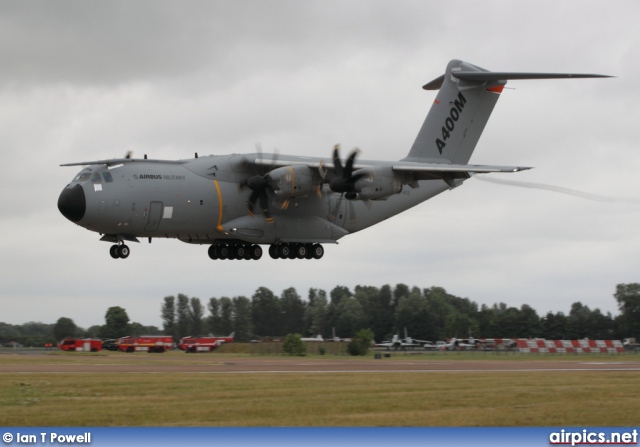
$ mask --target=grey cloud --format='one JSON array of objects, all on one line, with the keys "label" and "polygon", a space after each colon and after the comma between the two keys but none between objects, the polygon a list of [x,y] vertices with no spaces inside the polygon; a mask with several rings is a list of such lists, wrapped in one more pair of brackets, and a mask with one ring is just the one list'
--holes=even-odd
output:
[{"label": "grey cloud", "polygon": [[57,197],[76,169],[57,167],[61,163],[123,155],[128,150],[158,158],[184,158],[199,153],[253,152],[255,143],[286,153],[328,157],[333,144],[341,142],[345,150],[358,145],[367,159],[400,159],[407,153],[434,97],[419,86],[441,74],[449,58],[462,58],[490,70],[592,71],[619,76],[608,80],[509,82],[472,158],[471,163],[529,165],[537,169],[498,178],[523,182],[551,184],[608,197],[633,197],[638,190],[637,107],[638,35],[634,21],[640,11],[636,1],[617,2],[615,9],[590,1],[459,2],[454,6],[421,1],[196,1],[82,2],[65,1],[0,2],[0,123],[0,146],[4,164],[0,249],[3,253],[0,297],[20,303],[2,314],[7,323],[35,320],[54,322],[64,309],[79,325],[100,324],[108,305],[124,305],[134,320],[158,325],[160,300],[168,294],[183,293],[205,299],[211,296],[251,295],[259,285],[277,292],[294,285],[303,296],[309,287],[331,288],[336,285],[403,283],[425,287],[436,285],[480,303],[530,304],[539,312],[567,310],[573,301],[615,312],[612,294],[618,282],[637,282],[638,213],[633,206],[581,200],[562,194],[471,181],[402,215],[327,247],[325,259],[314,267],[266,260],[240,271],[235,263],[211,263],[204,248],[164,239],[136,246],[127,262],[113,262],[97,236],[67,222],[56,210]]}]

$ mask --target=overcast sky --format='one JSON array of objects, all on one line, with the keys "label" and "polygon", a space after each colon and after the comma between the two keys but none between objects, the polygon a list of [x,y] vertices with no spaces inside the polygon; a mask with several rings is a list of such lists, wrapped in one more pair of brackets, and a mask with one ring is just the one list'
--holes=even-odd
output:
[{"label": "overcast sky", "polygon": [[[3,164],[0,224],[2,322],[20,324],[30,321],[53,323],[62,315],[85,327],[103,323],[108,306],[124,306],[133,322],[161,326],[160,309],[164,296],[181,293],[207,301],[211,297],[250,295],[262,285],[279,294],[291,285],[305,298],[310,287],[330,290],[335,286],[405,284],[422,288],[437,286],[482,304],[530,305],[542,315],[549,311],[568,313],[573,301],[616,314],[615,284],[640,282],[640,152],[639,147],[640,2],[634,1],[455,1],[231,1],[29,1],[0,2],[0,142]],[[327,246],[322,261],[275,261],[266,256],[259,262],[210,261],[206,247],[159,239],[131,245],[132,255],[126,260],[112,260],[99,236],[67,221],[57,210],[58,195],[80,169],[58,167],[63,163],[123,156],[129,150],[137,157],[177,159],[200,155],[252,152],[259,141],[266,152],[276,147],[281,153],[328,157],[337,142],[346,150],[358,146],[364,159],[396,160],[405,157],[437,92],[422,91],[421,85],[441,75],[454,57],[490,70],[604,73],[616,78],[508,82],[470,163],[533,166],[534,170],[513,174],[493,174],[491,178],[558,186],[608,198],[574,196],[545,190],[520,188],[473,179],[395,218]]]}]

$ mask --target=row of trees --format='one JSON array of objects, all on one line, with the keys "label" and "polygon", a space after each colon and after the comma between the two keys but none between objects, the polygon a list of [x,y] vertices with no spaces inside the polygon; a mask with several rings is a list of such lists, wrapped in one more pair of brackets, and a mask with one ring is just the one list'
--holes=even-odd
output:
[{"label": "row of trees", "polygon": [[55,324],[48,324],[36,322],[30,322],[20,325],[12,325],[5,323],[0,323],[0,344],[5,345],[13,343],[24,346],[43,346],[50,345],[55,346],[58,342],[66,337],[89,338],[116,338],[127,335],[140,335],[144,334],[151,335],[162,334],[161,330],[154,326],[147,326],[134,322],[130,322],[126,310],[119,306],[109,307],[105,315],[105,324],[93,326],[86,329],[77,326],[71,318],[65,317],[59,318]]},{"label": "row of trees", "polygon": [[161,307],[162,329],[130,322],[125,309],[115,306],[108,309],[105,315],[105,324],[84,329],[78,328],[70,318],[62,317],[54,325],[32,322],[21,325],[0,324],[0,344],[15,341],[25,345],[41,346],[45,343],[54,343],[67,336],[113,338],[129,335],[151,335],[164,333],[178,339],[184,336],[209,334],[224,335],[234,332],[237,341],[247,341],[262,337],[279,337],[296,333],[308,336],[321,335],[326,338],[335,334],[342,337],[353,337],[360,329],[370,329],[378,342],[396,333],[404,334],[404,329],[413,338],[432,341],[455,337],[519,338],[536,337],[551,339],[618,339],[630,337],[640,338],[640,284],[618,284],[614,295],[620,314],[615,317],[577,302],[573,303],[568,314],[557,312],[539,316],[531,306],[509,307],[504,303],[480,306],[471,300],[452,295],[439,287],[421,289],[400,284],[393,287],[386,285],[379,288],[370,286],[358,286],[353,290],[343,286],[337,286],[327,294],[324,290],[311,288],[305,300],[293,288],[285,289],[279,297],[265,287],[258,288],[252,297],[210,298],[205,304],[198,298],[190,298],[183,294],[165,297]]},{"label": "row of trees", "polygon": [[235,331],[236,341],[246,341],[263,336],[282,336],[292,333],[314,336],[318,334],[327,337],[336,334],[343,337],[353,337],[359,329],[370,328],[378,342],[396,333],[403,335],[404,329],[413,338],[433,341],[453,337],[504,337],[515,338],[538,337],[550,339],[578,339],[583,338],[602,339],[640,337],[640,284],[619,284],[614,295],[621,313],[616,317],[576,302],[572,304],[569,313],[557,312],[539,316],[531,306],[509,307],[504,303],[480,306],[471,300],[451,295],[438,286],[425,289],[398,284],[394,287],[387,285],[380,288],[369,286],[357,286],[354,291],[339,285],[327,294],[324,290],[310,289],[305,301],[293,288],[285,289],[279,297],[265,287],[258,288],[252,297],[212,298],[204,305],[199,298],[190,298],[182,294],[165,297],[161,310],[164,333],[173,335],[177,339],[183,336],[209,333],[224,335]]}]

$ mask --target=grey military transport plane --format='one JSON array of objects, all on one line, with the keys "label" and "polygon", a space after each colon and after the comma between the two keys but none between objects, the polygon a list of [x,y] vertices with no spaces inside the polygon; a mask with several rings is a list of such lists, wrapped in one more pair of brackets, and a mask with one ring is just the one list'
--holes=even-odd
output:
[{"label": "grey military transport plane", "polygon": [[344,236],[365,229],[459,185],[475,174],[522,171],[530,168],[514,166],[492,166],[468,164],[470,157],[507,80],[606,77],[602,75],[578,74],[491,72],[460,60],[451,60],[443,75],[425,85],[423,89],[439,91],[408,155],[399,161],[356,161],[356,150],[343,162],[336,145],[331,162],[324,162],[321,158],[262,154],[260,150],[253,154],[213,155],[175,161],[125,158],[65,164],[61,166],[87,166],[63,189],[57,207],[67,219],[87,229],[102,234],[101,240],[113,243],[110,253],[113,258],[127,258],[131,252],[125,242],[138,242],[138,238],[175,238],[188,243],[209,245],[208,255],[213,259],[259,259],[262,255],[261,245],[268,244],[270,256],[275,259],[320,259],[325,252],[321,244],[335,243]]}]

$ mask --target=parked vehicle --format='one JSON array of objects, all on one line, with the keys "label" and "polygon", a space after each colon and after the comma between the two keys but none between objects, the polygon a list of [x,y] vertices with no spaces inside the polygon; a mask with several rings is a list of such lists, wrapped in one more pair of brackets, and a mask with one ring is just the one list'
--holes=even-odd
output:
[{"label": "parked vehicle", "polygon": [[181,339],[178,346],[187,353],[204,352],[210,352],[216,349],[224,343],[229,343],[234,341],[234,333],[232,333],[228,336],[212,336],[198,337],[188,336]]},{"label": "parked vehicle", "polygon": [[65,351],[86,352],[96,352],[102,350],[102,341],[99,339],[85,339],[65,338],[57,345],[60,349]]},{"label": "parked vehicle", "polygon": [[118,339],[117,344],[117,349],[124,352],[140,352],[138,351],[153,353],[161,353],[173,348],[174,343],[171,336],[139,336],[135,337],[129,336]]},{"label": "parked vehicle", "polygon": [[118,340],[116,339],[104,339],[106,340],[102,340],[102,349],[113,351],[117,351],[118,349]]}]

